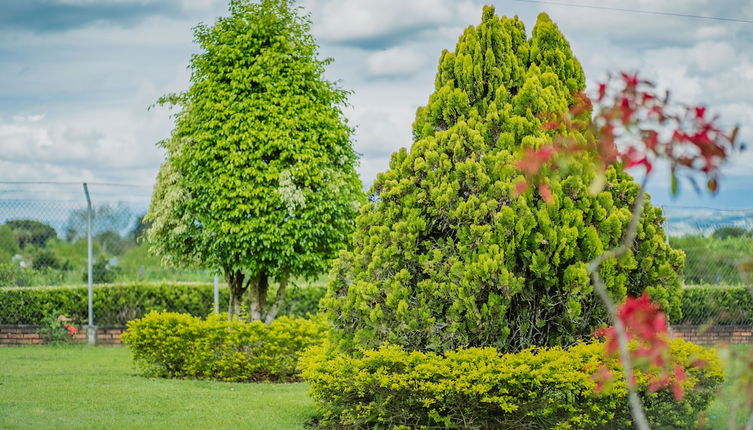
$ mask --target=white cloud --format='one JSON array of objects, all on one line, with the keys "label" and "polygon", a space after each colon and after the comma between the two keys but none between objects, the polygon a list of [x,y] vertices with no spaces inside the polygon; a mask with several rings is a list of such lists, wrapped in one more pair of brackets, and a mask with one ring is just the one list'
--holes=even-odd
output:
[{"label": "white cloud", "polygon": [[[557,5],[544,5],[540,7],[551,15],[554,21],[570,35],[580,33],[645,48],[688,44],[711,39],[725,38],[737,31],[749,30],[749,24],[699,19],[687,17],[656,14],[645,14],[616,10],[603,10]],[[604,7],[716,17],[740,18],[739,11],[748,4],[747,0],[727,0],[723,2],[715,0],[671,0],[660,2],[649,0],[605,0],[597,3],[599,7]]]},{"label": "white cloud", "polygon": [[409,37],[412,32],[419,29],[441,26],[453,23],[460,19],[480,16],[480,9],[470,0],[357,0],[306,0],[302,2],[306,10],[311,11],[314,21],[313,31],[319,40],[328,42],[356,44],[381,43],[378,39],[389,39],[398,35]]},{"label": "white cloud", "polygon": [[[116,180],[121,181],[131,176],[131,170],[151,169],[160,162],[161,154],[154,146],[154,142],[137,142],[137,138],[141,133],[133,133],[129,126],[135,119],[127,112],[120,110],[109,112],[88,112],[69,118],[33,123],[8,123],[0,122],[0,146],[3,161],[26,167],[57,166],[59,176],[54,180],[75,181],[80,180],[80,172],[84,170],[94,173],[99,180]],[[15,176],[19,173],[14,170],[4,172],[4,176]],[[45,169],[39,169],[36,176],[45,174]],[[142,181],[152,182],[150,178],[137,178]]]},{"label": "white cloud", "polygon": [[[172,122],[166,109],[146,110],[147,106],[153,102],[159,94],[180,89],[185,86],[188,79],[184,66],[174,69],[174,79],[167,84],[159,87],[147,80],[138,84],[128,97],[109,107],[94,106],[32,115],[15,115],[9,121],[0,116],[0,171],[2,180],[79,182],[86,181],[151,185],[155,179],[157,170],[163,159],[163,151],[155,146],[156,142],[169,136]],[[148,197],[149,188],[144,188],[141,199]]]},{"label": "white cloud", "polygon": [[368,59],[368,69],[370,74],[374,76],[392,76],[411,75],[421,70],[425,63],[425,58],[415,49],[403,47],[395,47],[371,54]]},{"label": "white cloud", "polygon": [[[172,0],[182,10],[195,12],[189,20],[186,16],[152,16],[127,27],[98,24],[54,34],[0,30],[0,77],[0,179],[152,183],[163,156],[153,143],[168,136],[173,125],[166,110],[145,111],[163,93],[184,90],[189,81],[185,65],[195,48],[190,28],[200,21],[211,22],[226,11],[226,0]],[[346,114],[355,129],[355,149],[363,155],[360,171],[364,184],[368,187],[379,172],[386,170],[391,153],[412,143],[411,128],[417,106],[425,104],[433,88],[436,65],[442,48],[452,49],[465,26],[479,24],[482,0],[302,0],[302,4],[312,15],[314,32],[324,55],[336,58],[326,75],[353,92]],[[546,10],[568,38],[591,83],[603,78],[607,71],[637,70],[671,90],[676,98],[691,103],[705,103],[731,123],[743,124],[741,138],[753,143],[753,36],[750,25],[685,18],[497,1],[497,14],[522,17],[530,34],[538,10]],[[706,15],[753,18],[753,4],[747,0],[669,0],[659,3],[654,0],[605,0],[599,5]],[[740,157],[729,167],[723,189],[752,187],[753,151]],[[666,188],[658,175],[655,182]]]},{"label": "white cloud", "polygon": [[41,121],[45,116],[45,114],[35,114],[33,115],[15,115],[11,118],[14,122],[27,123],[33,123]]}]

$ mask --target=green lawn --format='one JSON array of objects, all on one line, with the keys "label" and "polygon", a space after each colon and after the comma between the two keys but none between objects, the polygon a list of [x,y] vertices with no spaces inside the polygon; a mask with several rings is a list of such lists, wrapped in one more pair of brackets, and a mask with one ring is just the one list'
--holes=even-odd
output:
[{"label": "green lawn", "polygon": [[[304,384],[246,384],[183,380],[169,380],[146,378],[136,375],[127,348],[71,346],[31,346],[18,348],[0,348],[0,429],[191,429],[303,429],[316,411]],[[729,408],[735,396],[726,386],[708,410],[708,429],[727,430]],[[730,363],[728,351],[721,351],[728,369],[733,371],[734,363]],[[742,425],[747,417],[740,416],[737,421]],[[740,352],[750,347],[735,347]]]},{"label": "green lawn", "polygon": [[0,348],[0,429],[196,429],[303,429],[315,412],[305,384],[247,384],[181,380],[168,380],[144,378],[135,373],[127,348],[71,346],[57,347],[32,346],[17,348]]}]

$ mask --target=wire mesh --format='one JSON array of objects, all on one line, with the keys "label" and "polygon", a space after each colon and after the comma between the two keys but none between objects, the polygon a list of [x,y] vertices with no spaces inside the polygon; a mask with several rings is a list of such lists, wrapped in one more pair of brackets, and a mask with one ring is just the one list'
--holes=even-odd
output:
[{"label": "wire mesh", "polygon": [[[82,183],[16,183],[0,182],[0,288],[34,288],[68,286],[85,286],[87,282],[87,208]],[[664,207],[666,219],[665,228],[671,246],[685,252],[683,315],[682,324],[705,324],[720,325],[753,324],[753,296],[748,288],[752,286],[750,274],[753,268],[753,209],[726,210],[703,207],[669,207]],[[95,285],[118,284],[144,284],[156,282],[204,282],[200,303],[185,304],[192,313],[207,313],[214,301],[211,293],[212,272],[205,269],[181,269],[162,266],[159,257],[150,254],[142,238],[147,225],[142,221],[150,199],[150,187],[123,184],[89,184],[94,214],[92,226],[93,248],[93,276]],[[143,291],[123,295],[119,302],[108,301],[106,294],[117,297],[111,290],[98,288],[95,294],[95,313],[114,323],[120,323],[141,314],[144,309],[163,306],[152,303],[158,294],[144,287]],[[1,324],[18,320],[27,323],[38,318],[33,311],[19,309],[16,316],[11,315],[13,306],[30,307],[31,302],[17,302],[0,303]],[[53,312],[52,305],[44,300],[35,305],[46,312]],[[171,304],[163,307],[179,309],[183,304]]]},{"label": "wire mesh", "polygon": [[[21,287],[71,285],[84,285],[87,280],[87,206],[82,184],[18,183],[0,183],[0,287],[10,286]],[[95,284],[144,281],[190,281],[211,282],[212,276],[208,270],[196,269],[180,269],[164,267],[158,257],[149,254],[148,247],[142,240],[146,226],[143,220],[149,201],[150,188],[117,184],[89,184],[93,209],[92,227],[93,249],[93,280]]]},{"label": "wire mesh", "polygon": [[753,209],[720,209],[701,207],[671,207],[665,209],[667,220],[665,227],[669,237],[669,243],[673,248],[682,250],[685,254],[685,266],[683,274],[683,281],[686,286],[712,285],[717,286],[738,286],[749,285],[748,266],[753,258]]}]

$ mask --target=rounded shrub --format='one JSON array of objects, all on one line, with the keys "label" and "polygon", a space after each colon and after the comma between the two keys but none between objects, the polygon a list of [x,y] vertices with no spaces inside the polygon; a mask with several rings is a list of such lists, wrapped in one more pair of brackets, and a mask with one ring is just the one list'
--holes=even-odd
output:
[{"label": "rounded shrub", "polygon": [[233,382],[262,381],[292,381],[298,379],[297,364],[300,354],[307,348],[321,344],[328,326],[321,318],[311,319],[283,316],[268,324],[258,321],[247,323],[236,320],[228,321],[227,315],[215,314],[203,319],[184,314],[152,312],[142,318],[129,322],[128,329],[121,338],[131,349],[134,360],[147,375],[164,377],[210,379]]},{"label": "rounded shrub", "polygon": [[[321,410],[320,427],[338,429],[371,429],[382,428],[403,429],[426,428],[501,429],[633,429],[622,372],[615,359],[605,359],[603,343],[576,344],[567,350],[560,347],[527,349],[516,353],[501,354],[494,348],[476,348],[448,351],[443,354],[406,350],[396,346],[385,346],[353,355],[333,353],[325,347],[314,348],[302,356],[300,363],[303,376],[312,385],[312,393]],[[682,382],[685,393],[684,401],[676,401],[668,390],[649,392],[647,375],[637,372],[636,381],[652,428],[673,429],[696,429],[696,422],[711,401],[723,377],[720,359],[714,351],[680,340],[670,342],[673,363],[686,369],[687,379]],[[597,395],[592,373],[606,365],[615,375],[616,383]],[[693,367],[699,361],[704,361],[703,367]]]},{"label": "rounded shrub", "polygon": [[[494,347],[503,351],[517,351],[533,345],[567,345],[586,337],[606,321],[605,312],[593,293],[585,263],[620,242],[629,222],[639,185],[620,168],[609,168],[604,189],[594,196],[588,191],[596,174],[588,162],[574,161],[568,177],[549,181],[554,203],[546,204],[536,190],[516,195],[515,187],[524,178],[514,164],[521,150],[540,147],[565,130],[544,130],[542,125],[550,116],[567,112],[574,102],[574,94],[584,89],[584,75],[566,40],[545,13],[540,15],[529,40],[519,19],[495,16],[494,7],[484,7],[481,25],[464,30],[454,52],[442,52],[433,94],[416,115],[412,148],[394,153],[388,171],[379,175],[370,191],[370,202],[360,210],[352,250],[342,252],[333,269],[334,280],[323,303],[331,315],[338,348],[377,347],[385,341],[412,350],[439,352],[464,347]],[[641,218],[634,250],[603,265],[600,272],[615,301],[647,291],[672,319],[679,317],[679,277],[684,256],[666,245],[661,210],[648,204]],[[588,121],[588,111],[578,119]]]}]

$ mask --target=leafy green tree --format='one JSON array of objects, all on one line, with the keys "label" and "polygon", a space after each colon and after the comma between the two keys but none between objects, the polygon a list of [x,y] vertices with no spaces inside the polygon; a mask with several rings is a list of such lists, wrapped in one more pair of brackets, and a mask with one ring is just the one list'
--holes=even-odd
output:
[{"label": "leafy green tree", "polygon": [[[106,284],[114,282],[120,270],[117,267],[111,266],[107,257],[103,255],[99,255],[93,263],[92,270],[93,277],[92,282],[96,284]],[[88,282],[88,268],[82,272],[82,282]]]},{"label": "leafy green tree", "polygon": [[[123,232],[132,224],[134,216],[130,208],[125,203],[121,202],[116,205],[104,204],[94,207],[92,211],[92,235],[96,236],[106,232],[116,232],[118,235]],[[87,233],[88,213],[86,208],[72,210],[66,221],[64,229],[67,242],[74,242],[79,239],[87,237]]]},{"label": "leafy green tree", "polygon": [[51,239],[57,237],[55,229],[49,225],[39,221],[26,219],[8,221],[5,225],[12,230],[18,245],[23,250],[26,246],[31,245],[42,247]]},{"label": "leafy green tree", "polygon": [[[546,14],[540,15],[529,40],[519,19],[495,16],[493,7],[484,7],[481,25],[466,29],[453,52],[442,52],[433,93],[427,105],[417,110],[412,148],[394,153],[388,171],[378,176],[371,190],[371,205],[364,206],[357,220],[353,252],[343,251],[333,270],[334,279],[324,303],[332,316],[335,344],[342,348],[375,347],[387,341],[410,349],[441,351],[462,347],[492,346],[509,352],[533,345],[565,345],[591,335],[595,328],[606,323],[606,313],[594,293],[585,263],[618,244],[627,228],[639,185],[619,168],[608,168],[604,190],[593,196],[588,190],[596,175],[593,164],[574,159],[566,178],[548,180],[547,187],[518,194],[516,187],[524,178],[515,163],[522,151],[541,147],[566,130],[547,130],[548,118],[568,111],[574,104],[574,94],[584,89],[584,75],[566,40]],[[679,316],[679,275],[683,255],[665,245],[661,210],[647,205],[641,217],[636,246],[619,260],[610,259],[599,270],[615,300],[647,291],[671,317]],[[583,112],[576,120],[589,121],[590,112]],[[569,132],[576,141],[585,137]]]},{"label": "leafy green tree", "polygon": [[117,233],[109,230],[97,234],[93,239],[93,241],[100,244],[105,253],[115,256],[119,256],[125,253],[129,249],[136,245],[129,236],[122,237]]},{"label": "leafy green tree", "polygon": [[145,214],[138,217],[132,229],[128,234],[129,238],[135,243],[141,243],[141,241],[149,227],[149,223],[145,222]]},{"label": "leafy green tree", "polygon": [[[353,230],[358,206],[362,197],[360,181],[355,170],[357,159],[350,140],[351,132],[342,111],[348,93],[322,77],[329,60],[318,60],[317,46],[310,33],[310,18],[300,15],[290,0],[263,0],[257,4],[244,0],[231,0],[228,17],[219,18],[213,26],[198,25],[194,34],[202,52],[191,59],[191,87],[185,93],[165,96],[160,102],[176,104],[180,107],[172,137],[163,143],[168,156],[161,168],[146,221],[152,223],[147,235],[153,249],[170,263],[221,269],[230,288],[229,316],[238,315],[245,291],[249,291],[249,318],[271,320],[279,309],[289,277],[314,277],[326,270]],[[266,299],[270,282],[279,282],[275,303],[268,307]]]},{"label": "leafy green tree", "polygon": [[741,277],[740,264],[751,259],[753,255],[753,238],[747,234],[738,237],[730,236],[719,238],[715,235],[709,237],[702,235],[687,235],[676,237],[670,237],[669,242],[672,247],[683,251],[686,257],[685,267],[683,272],[685,285],[714,285],[718,284],[727,285],[740,285],[744,280],[744,276]]},{"label": "leafy green tree", "polygon": [[5,255],[9,256],[8,259],[13,256],[17,254],[19,251],[18,243],[14,234],[13,230],[10,226],[6,225],[2,225],[0,228],[0,249]]},{"label": "leafy green tree", "polygon": [[51,249],[46,247],[44,248],[38,248],[34,250],[32,257],[32,268],[39,271],[52,270],[70,270],[71,266],[68,262],[62,259]]},{"label": "leafy green tree", "polygon": [[712,236],[717,239],[721,239],[734,238],[746,236],[750,237],[750,233],[744,228],[736,226],[725,226],[717,228],[713,231]]}]

